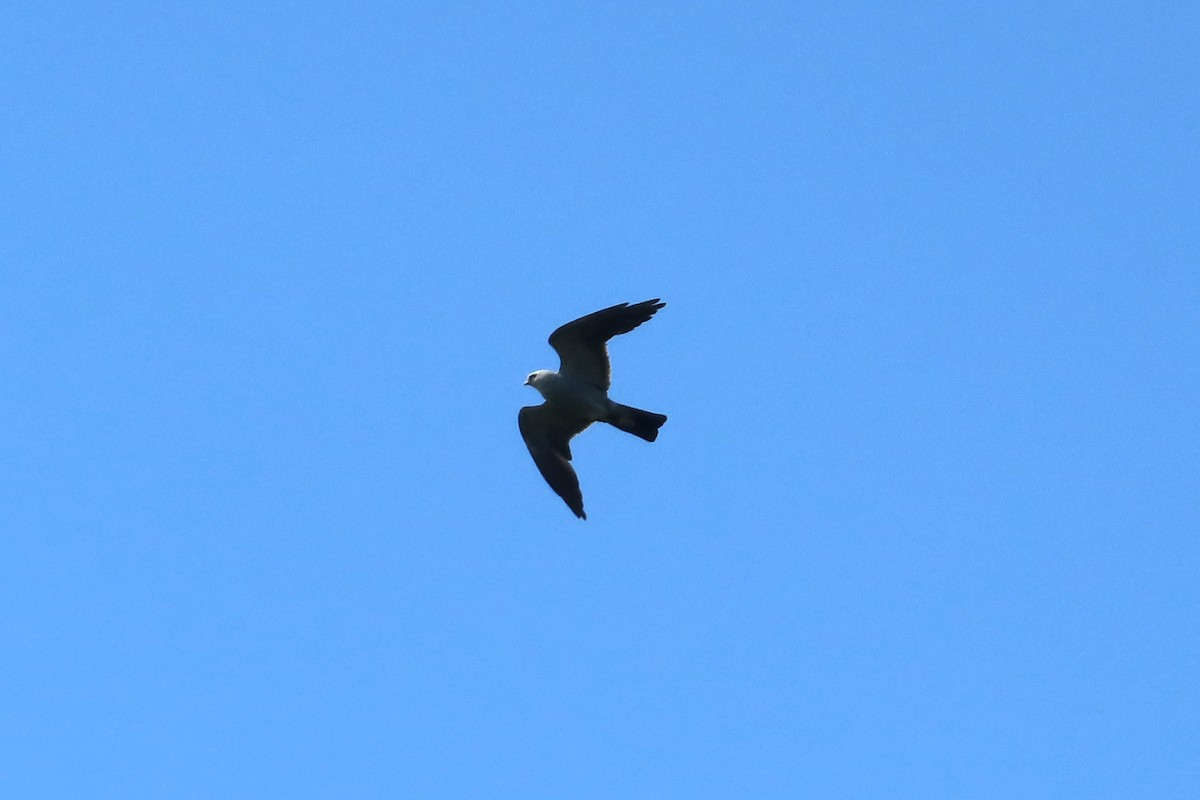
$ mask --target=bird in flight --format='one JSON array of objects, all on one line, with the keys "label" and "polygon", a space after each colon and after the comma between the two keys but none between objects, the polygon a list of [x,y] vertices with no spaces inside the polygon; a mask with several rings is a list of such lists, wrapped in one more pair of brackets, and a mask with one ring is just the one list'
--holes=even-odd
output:
[{"label": "bird in flight", "polygon": [[655,441],[666,416],[620,404],[609,399],[610,367],[606,344],[611,337],[631,331],[648,320],[665,304],[656,299],[633,304],[623,303],[598,311],[562,325],[549,336],[549,343],[560,357],[559,371],[539,370],[529,374],[524,384],[536,389],[546,400],[541,405],[522,407],[518,416],[520,432],[542,476],[579,519],[586,519],[578,478],[571,464],[570,439],[598,420],[651,442]]}]

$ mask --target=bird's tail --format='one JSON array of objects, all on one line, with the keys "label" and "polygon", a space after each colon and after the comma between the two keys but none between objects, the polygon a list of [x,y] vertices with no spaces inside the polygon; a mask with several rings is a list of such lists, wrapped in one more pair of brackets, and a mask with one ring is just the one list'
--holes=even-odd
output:
[{"label": "bird's tail", "polygon": [[667,416],[619,404],[613,403],[609,416],[604,421],[623,431],[630,433],[643,439],[652,442],[656,440],[659,428],[667,421]]}]

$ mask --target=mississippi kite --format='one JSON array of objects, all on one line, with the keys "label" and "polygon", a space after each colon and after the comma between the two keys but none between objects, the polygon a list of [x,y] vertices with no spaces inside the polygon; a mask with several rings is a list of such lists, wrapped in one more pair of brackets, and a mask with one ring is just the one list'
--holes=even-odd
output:
[{"label": "mississippi kite", "polygon": [[538,406],[523,407],[518,414],[519,429],[538,469],[547,482],[578,518],[586,519],[578,478],[571,464],[570,439],[598,420],[651,442],[655,440],[667,416],[619,404],[609,399],[610,367],[606,344],[613,336],[629,332],[648,320],[664,305],[658,298],[634,304],[622,303],[579,318],[560,327],[551,334],[548,341],[560,357],[559,371],[539,370],[530,374],[524,383],[540,392],[546,401]]}]

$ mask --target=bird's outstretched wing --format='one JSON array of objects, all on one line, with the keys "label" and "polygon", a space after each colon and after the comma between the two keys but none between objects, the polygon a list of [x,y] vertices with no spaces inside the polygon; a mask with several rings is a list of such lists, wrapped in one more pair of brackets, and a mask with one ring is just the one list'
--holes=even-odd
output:
[{"label": "bird's outstretched wing", "polygon": [[563,325],[554,331],[548,341],[560,356],[560,373],[584,380],[606,391],[610,388],[610,365],[605,343],[614,336],[631,331],[651,318],[664,304],[657,298],[633,304],[623,303],[590,314]]},{"label": "bird's outstretched wing", "polygon": [[572,458],[569,445],[570,439],[591,424],[586,419],[564,414],[547,403],[537,406],[522,407],[518,416],[519,429],[537,467],[551,488],[562,498],[578,518],[586,519],[581,491],[576,473],[569,462]]}]

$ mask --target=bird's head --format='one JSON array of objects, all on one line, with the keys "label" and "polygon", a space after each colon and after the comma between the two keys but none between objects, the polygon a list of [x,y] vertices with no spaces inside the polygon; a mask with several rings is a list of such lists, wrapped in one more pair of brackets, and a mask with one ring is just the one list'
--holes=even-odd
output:
[{"label": "bird's head", "polygon": [[549,370],[538,370],[529,374],[524,384],[524,385],[536,388],[542,383],[543,383],[547,375],[551,374]]}]

